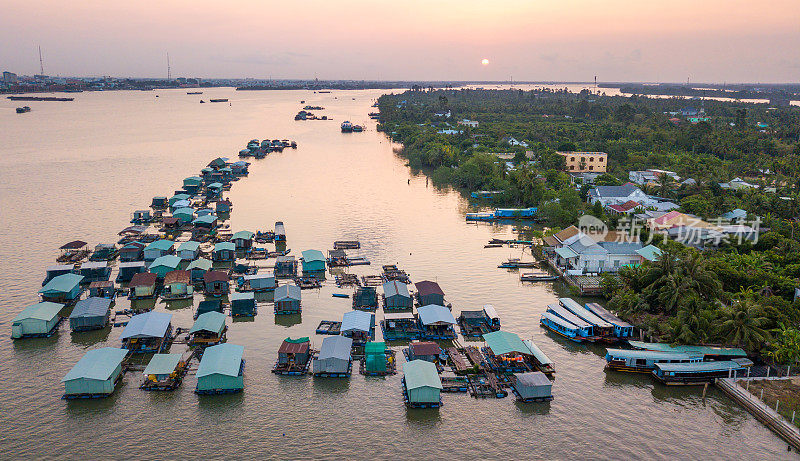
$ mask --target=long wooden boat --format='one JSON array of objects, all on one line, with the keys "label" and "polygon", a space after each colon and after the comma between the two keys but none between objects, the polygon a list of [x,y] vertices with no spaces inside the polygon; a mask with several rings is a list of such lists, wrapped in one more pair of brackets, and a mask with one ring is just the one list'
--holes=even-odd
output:
[{"label": "long wooden boat", "polygon": [[544,312],[540,319],[540,324],[547,329],[554,333],[572,341],[580,343],[584,341],[585,337],[580,334],[580,330],[577,326],[550,312]]},{"label": "long wooden boat", "polygon": [[718,378],[725,378],[733,376],[745,368],[740,362],[730,360],[728,361],[694,362],[695,363],[656,363],[652,373],[653,377],[664,385],[697,385],[714,382]]},{"label": "long wooden boat", "polygon": [[607,363],[606,368],[617,371],[644,373],[650,373],[659,363],[686,364],[701,363],[703,359],[702,355],[692,355],[683,353],[637,350],[608,349],[605,358]]}]

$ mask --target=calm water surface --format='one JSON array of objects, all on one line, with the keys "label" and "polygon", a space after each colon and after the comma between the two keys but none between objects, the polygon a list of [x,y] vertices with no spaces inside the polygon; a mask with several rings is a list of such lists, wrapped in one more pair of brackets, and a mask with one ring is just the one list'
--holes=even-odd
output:
[{"label": "calm water surface", "polygon": [[[218,87],[193,97],[179,91],[82,93],[71,103],[29,103],[34,111],[19,116],[13,112],[14,102],[0,99],[0,207],[4,224],[0,228],[0,434],[0,457],[105,458],[215,457],[254,458],[514,458],[711,458],[782,459],[792,456],[781,441],[743,410],[712,388],[704,400],[701,389],[670,389],[654,384],[648,377],[604,373],[603,347],[577,345],[548,336],[538,325],[539,314],[559,296],[553,284],[520,284],[516,273],[495,268],[505,258],[521,255],[518,249],[483,249],[488,238],[513,236],[513,227],[465,224],[463,215],[469,204],[456,193],[434,189],[423,176],[414,176],[366,116],[379,91],[338,91],[320,95],[307,91],[239,92]],[[381,264],[397,263],[416,280],[438,280],[456,312],[494,303],[505,329],[533,339],[556,362],[555,400],[547,404],[518,404],[512,398],[476,400],[462,394],[445,394],[441,410],[406,410],[401,400],[400,375],[373,379],[356,374],[348,382],[271,375],[279,343],[287,336],[311,336],[318,347],[322,340],[313,333],[320,319],[341,319],[351,300],[330,297],[337,290],[330,282],[319,291],[303,291],[303,316],[276,320],[265,303],[255,321],[230,323],[229,342],[246,346],[245,392],[235,396],[197,397],[193,375],[174,393],[147,393],[138,389],[139,376],[132,372],[111,399],[64,402],[61,379],[88,349],[119,344],[120,328],[71,335],[65,323],[51,339],[9,340],[11,319],[25,306],[36,301],[45,267],[53,264],[59,245],[76,238],[95,243],[116,241],[116,232],[127,225],[131,210],[148,206],[153,195],[169,195],[217,154],[233,157],[251,137],[296,139],[300,147],[253,161],[249,177],[235,183],[229,195],[234,204],[232,229],[270,229],[276,220],[284,220],[292,253],[311,248],[327,251],[337,239],[359,239],[373,265],[354,270],[361,274],[377,274]],[[292,121],[301,101],[322,107],[335,121]],[[191,327],[192,309],[185,304],[170,306],[175,326]],[[341,134],[338,123],[346,119],[369,126],[365,133]],[[211,97],[229,97],[232,104],[197,104]],[[116,309],[126,308],[128,300],[119,300]]]}]

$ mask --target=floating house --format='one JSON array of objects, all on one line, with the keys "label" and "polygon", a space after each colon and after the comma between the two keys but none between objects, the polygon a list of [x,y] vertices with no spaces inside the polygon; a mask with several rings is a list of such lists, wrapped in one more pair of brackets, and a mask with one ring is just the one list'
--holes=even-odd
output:
[{"label": "floating house", "polygon": [[358,345],[362,345],[374,339],[375,318],[374,314],[361,311],[350,311],[343,314],[340,331],[343,336],[352,338],[354,344]]},{"label": "floating house", "polygon": [[553,363],[549,358],[533,341],[529,340],[523,340],[523,343],[527,346],[531,353],[535,361],[537,368],[542,372],[549,376],[555,373],[555,369]]},{"label": "floating house", "polygon": [[12,329],[11,338],[18,339],[28,337],[44,337],[51,336],[56,330],[61,320],[60,312],[64,305],[51,302],[40,302],[27,307],[12,320]]},{"label": "floating house", "polygon": [[423,281],[415,283],[415,285],[417,292],[417,300],[420,306],[431,305],[444,305],[444,293],[438,283],[431,281]]},{"label": "floating house", "polygon": [[150,207],[157,210],[166,209],[169,205],[169,203],[167,197],[163,196],[156,196],[152,198],[151,205]]},{"label": "floating house", "polygon": [[143,252],[144,260],[147,261],[153,261],[160,257],[173,253],[174,242],[169,240],[162,239],[153,242],[149,244],[144,248]]},{"label": "floating house", "polygon": [[312,274],[322,272],[324,272],[326,268],[326,260],[323,253],[320,250],[303,250],[301,259],[302,263],[302,270],[304,274]]},{"label": "floating house", "polygon": [[168,200],[168,204],[169,208],[174,206],[176,202],[188,201],[191,197],[190,195],[183,193],[179,194],[177,194],[172,197]]},{"label": "floating house", "polygon": [[136,210],[132,213],[132,217],[130,221],[131,223],[138,224],[149,223],[152,219],[151,210],[147,209],[143,210]]},{"label": "floating house", "polygon": [[208,312],[216,312],[223,313],[223,306],[221,300],[217,299],[212,299],[210,300],[204,300],[199,303],[196,311],[194,317],[195,320],[201,315]]},{"label": "floating house", "polygon": [[226,317],[222,312],[210,311],[199,315],[189,332],[189,345],[212,346],[224,342],[227,330],[226,321]]},{"label": "floating house", "polygon": [[129,299],[142,299],[155,297],[156,289],[157,275],[153,273],[138,273],[133,276],[128,285],[129,289]]},{"label": "floating house", "polygon": [[703,362],[703,355],[692,355],[685,353],[637,350],[608,349],[605,358],[607,362],[606,367],[611,370],[633,372],[641,372],[648,373],[652,371],[657,363],[678,363],[683,364]]},{"label": "floating house", "polygon": [[173,390],[177,388],[181,382],[186,369],[186,364],[181,353],[163,354],[154,354],[143,372],[143,381],[140,388],[146,390]]},{"label": "floating house", "polygon": [[286,242],[286,233],[284,224],[282,221],[278,221],[275,223],[274,236],[274,240],[277,242],[281,241]]},{"label": "floating house", "polygon": [[404,399],[407,406],[411,408],[438,408],[441,404],[440,392],[443,388],[436,366],[429,362],[421,360],[414,360],[406,363],[403,367],[403,373]]},{"label": "floating house", "polygon": [[612,325],[614,329],[614,335],[618,338],[627,338],[633,336],[633,325],[630,324],[624,321],[597,303],[588,303],[583,306],[588,310]]},{"label": "floating house", "polygon": [[[721,378],[735,377],[746,368],[738,361],[739,359],[724,361],[718,361],[687,363],[656,363],[652,373],[653,377],[664,385],[699,385],[709,383],[713,383],[716,379]],[[752,362],[748,361],[751,366]]]},{"label": "floating house", "polygon": [[263,292],[272,291],[277,287],[276,277],[265,274],[247,274],[242,277],[242,283],[239,289],[241,291]]},{"label": "floating house", "polygon": [[396,280],[391,280],[382,285],[383,292],[384,310],[391,310],[395,309],[398,310],[411,309],[413,306],[413,301],[408,289],[408,285]]},{"label": "floating house", "polygon": [[489,304],[485,304],[482,310],[476,311],[462,311],[457,320],[462,334],[466,337],[480,337],[484,334],[500,330],[500,323],[499,318],[493,306]]},{"label": "floating house", "polygon": [[128,351],[121,349],[108,347],[88,351],[68,373],[62,380],[65,387],[65,393],[64,398],[70,399],[77,398],[88,398],[103,397],[111,395],[122,378],[122,363],[127,355]]},{"label": "floating house", "polygon": [[362,365],[363,369],[362,374],[369,375],[381,376],[396,373],[396,366],[393,353],[387,350],[384,342],[367,342],[364,347],[365,355]]},{"label": "floating house", "polygon": [[158,278],[163,280],[168,272],[175,271],[180,265],[182,261],[180,257],[173,255],[166,255],[158,258],[151,263],[149,267],[149,272],[156,274]]},{"label": "floating house", "polygon": [[179,219],[182,225],[191,223],[195,220],[194,211],[192,207],[185,207],[179,208],[172,212],[172,217]]},{"label": "floating house", "polygon": [[42,281],[42,286],[46,285],[49,281],[56,277],[61,275],[73,273],[74,269],[74,264],[66,264],[64,265],[58,265],[50,266],[46,268],[46,276],[43,282]]},{"label": "floating house", "polygon": [[79,271],[79,274],[84,277],[81,283],[88,284],[94,281],[101,281],[110,279],[111,267],[109,266],[107,261],[89,261],[81,264]]},{"label": "floating house", "polygon": [[203,183],[203,179],[198,176],[192,176],[184,179],[183,182],[183,189],[187,191],[187,192],[191,194],[195,194],[199,190]]},{"label": "floating house", "polygon": [[240,392],[244,389],[243,372],[245,362],[243,358],[244,346],[225,343],[206,348],[197,371],[197,381],[196,394],[219,394]]},{"label": "floating house", "polygon": [[279,374],[296,375],[305,374],[309,366],[311,354],[310,341],[308,337],[297,338],[299,339],[286,338],[281,345],[278,351],[278,360],[272,372]]},{"label": "floating house", "polygon": [[251,317],[257,315],[257,310],[255,296],[253,292],[238,292],[230,295],[231,311],[231,317]]},{"label": "floating house", "polygon": [[215,207],[216,213],[230,213],[232,209],[232,203],[229,199],[225,199],[223,200],[217,200],[215,204]]},{"label": "floating house", "polygon": [[362,287],[358,287],[354,292],[352,305],[353,309],[366,310],[375,310],[378,306],[378,299],[376,287],[370,286],[364,286]]},{"label": "floating house", "polygon": [[443,351],[437,343],[430,341],[412,341],[409,345],[407,351],[408,359],[409,361],[416,360],[424,360],[435,364],[439,363]]},{"label": "floating house", "polygon": [[192,261],[198,258],[200,251],[200,242],[190,240],[180,244],[177,250],[177,256],[186,261]]},{"label": "floating house", "polygon": [[255,234],[250,231],[242,230],[244,231],[239,231],[233,234],[231,241],[235,246],[235,250],[246,250],[251,248]]},{"label": "floating house", "polygon": [[181,209],[186,208],[192,209],[193,208],[191,203],[190,200],[186,199],[187,200],[182,200],[176,201],[172,204],[170,208],[173,215],[174,217],[175,212],[176,212]]},{"label": "floating house", "polygon": [[196,215],[198,218],[203,216],[215,214],[215,210],[211,208],[201,208],[196,211]]},{"label": "floating house", "polygon": [[235,251],[236,251],[234,243],[230,242],[219,242],[214,245],[212,256],[212,261],[223,262],[230,262],[235,261],[236,257]]},{"label": "floating house", "polygon": [[190,263],[186,268],[190,273],[191,282],[196,283],[203,282],[203,278],[206,272],[211,271],[213,264],[210,260],[203,258],[198,258]]},{"label": "floating house", "polygon": [[500,372],[523,372],[527,371],[526,361],[535,367],[535,364],[531,361],[532,353],[530,349],[521,339],[518,335],[504,331],[497,331],[482,335],[486,345],[484,351],[488,362],[492,368]]},{"label": "floating house", "polygon": [[552,390],[552,383],[548,377],[542,372],[537,371],[518,374],[514,374],[511,379],[512,383],[512,389],[518,400],[525,402],[548,401],[553,399]]},{"label": "floating house", "polygon": [[318,356],[312,360],[312,372],[314,376],[321,377],[349,377],[352,369],[352,360],[351,349],[354,341],[351,338],[343,336],[330,336],[325,338],[324,337]]},{"label": "floating house", "polygon": [[220,198],[224,187],[222,183],[218,182],[210,183],[206,188],[206,197],[209,199],[213,199]]},{"label": "floating house", "polygon": [[190,272],[186,270],[175,270],[167,273],[164,278],[164,287],[161,294],[162,298],[166,300],[173,299],[192,299],[194,292],[194,288],[191,284]]},{"label": "floating house", "polygon": [[57,276],[50,280],[39,292],[43,301],[48,301],[58,303],[69,303],[78,299],[83,291],[81,284],[84,278],[83,276],[71,273]]},{"label": "floating house", "polygon": [[218,218],[216,214],[205,214],[207,215],[200,216],[193,220],[192,224],[197,230],[210,231],[214,229],[218,226]]},{"label": "floating house", "polygon": [[168,349],[172,339],[172,326],[171,324],[172,314],[154,311],[151,311],[131,317],[120,337],[123,349],[127,349],[134,353],[158,353],[163,352]]},{"label": "floating house", "polygon": [[274,268],[274,273],[276,277],[280,278],[295,277],[297,274],[297,262],[293,256],[287,256],[278,256]]},{"label": "floating house", "polygon": [[384,339],[389,340],[403,340],[416,339],[421,337],[422,332],[419,326],[417,319],[412,312],[390,312],[384,314],[384,318],[381,322],[381,327]]},{"label": "floating house", "polygon": [[276,288],[274,294],[275,314],[292,314],[301,312],[301,289],[295,285],[283,285]]},{"label": "floating house", "polygon": [[117,249],[116,244],[110,243],[101,243],[96,245],[90,258],[90,261],[108,261],[114,258],[117,254]]},{"label": "floating house", "polygon": [[138,242],[131,242],[124,245],[119,251],[119,258],[120,262],[129,262],[140,261],[144,259],[144,252],[145,244]]},{"label": "floating house", "polygon": [[249,163],[242,161],[236,161],[231,164],[230,167],[234,175],[244,176],[248,174]]},{"label": "floating house", "polygon": [[203,277],[204,287],[204,294],[212,296],[222,296],[228,294],[230,291],[230,283],[228,274],[220,271],[209,271],[204,273]]},{"label": "floating house", "polygon": [[111,307],[112,300],[108,298],[98,297],[90,297],[78,302],[75,306],[69,317],[70,327],[72,331],[85,331],[105,328],[108,323]]},{"label": "floating house", "polygon": [[113,281],[94,281],[89,286],[89,296],[92,297],[106,298],[112,300],[116,298],[116,290],[115,285]]},{"label": "floating house", "polygon": [[456,322],[450,310],[443,306],[431,304],[420,307],[417,311],[420,325],[422,332],[422,338],[429,339],[455,339],[457,335],[454,328]]}]

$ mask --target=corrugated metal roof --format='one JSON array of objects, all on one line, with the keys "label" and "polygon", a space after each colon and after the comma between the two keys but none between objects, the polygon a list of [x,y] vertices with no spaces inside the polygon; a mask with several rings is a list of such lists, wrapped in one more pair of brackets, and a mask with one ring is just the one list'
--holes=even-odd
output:
[{"label": "corrugated metal roof", "polygon": [[127,354],[129,352],[123,349],[108,347],[88,351],[68,373],[62,378],[62,382],[84,378],[88,379],[101,380],[109,379],[114,371],[120,364]]},{"label": "corrugated metal roof", "polygon": [[190,272],[186,270],[176,270],[169,272],[165,275],[164,284],[167,285],[174,283],[188,283],[190,280]]},{"label": "corrugated metal roof", "polygon": [[132,338],[161,338],[165,336],[171,322],[172,314],[161,312],[151,311],[145,313],[136,315],[132,317],[120,336],[121,340]]},{"label": "corrugated metal roof", "polygon": [[243,346],[226,343],[205,348],[197,373],[198,378],[214,374],[218,374],[235,377],[238,376],[241,365],[244,350]]},{"label": "corrugated metal roof", "polygon": [[76,304],[69,318],[92,317],[100,317],[104,316],[108,313],[112,300],[107,298],[97,297],[91,297],[80,301]]},{"label": "corrugated metal roof", "polygon": [[41,302],[26,307],[23,311],[14,318],[13,323],[27,319],[36,319],[45,321],[49,321],[56,317],[64,306],[61,304],[50,302]]},{"label": "corrugated metal roof", "polygon": [[[173,217],[184,216],[188,216],[193,217],[194,215],[194,209],[190,207],[186,206],[175,209],[172,214]],[[179,203],[174,204],[179,206]]]},{"label": "corrugated metal roof", "polygon": [[693,358],[701,357],[701,354],[696,354],[692,355],[684,353],[676,352],[641,350],[613,349],[607,349],[606,354],[618,359],[632,358],[651,359],[686,360]]},{"label": "corrugated metal roof", "polygon": [[182,261],[181,258],[175,255],[165,255],[155,259],[149,267],[149,271],[156,267],[165,267],[174,269],[178,267]]},{"label": "corrugated metal roof", "polygon": [[319,359],[337,358],[345,360],[349,360],[351,356],[352,339],[344,336],[329,336],[323,339],[318,358]]},{"label": "corrugated metal roof", "polygon": [[157,280],[157,274],[146,272],[148,273],[138,273],[134,274],[130,281],[128,285],[130,287],[151,286],[155,284]]},{"label": "corrugated metal roof", "polygon": [[203,273],[204,282],[207,283],[223,281],[227,282],[229,281],[229,277],[227,273],[219,271],[207,271],[204,275]]},{"label": "corrugated metal roof", "polygon": [[68,274],[63,274],[55,277],[48,282],[43,288],[37,292],[41,293],[57,292],[64,293],[68,293],[77,287],[84,278],[84,276],[70,273]]},{"label": "corrugated metal roof", "polygon": [[178,251],[194,251],[198,250],[200,246],[200,242],[190,240],[185,242],[181,243],[178,248]]},{"label": "corrugated metal roof", "polygon": [[207,331],[212,333],[221,334],[225,328],[226,320],[226,315],[216,311],[209,311],[198,316],[196,321],[189,331],[190,334],[200,331]]},{"label": "corrugated metal roof", "polygon": [[210,260],[203,258],[199,258],[189,263],[186,270],[199,269],[207,271],[212,268],[213,264]]},{"label": "corrugated metal roof", "polygon": [[386,320],[415,320],[414,316],[412,312],[385,312],[382,317]]},{"label": "corrugated metal roof", "polygon": [[518,335],[504,331],[497,331],[489,333],[483,335],[483,338],[489,348],[496,355],[504,355],[510,353],[517,353],[530,355],[530,349],[526,346]]},{"label": "corrugated metal roof", "polygon": [[145,248],[146,251],[153,250],[157,250],[166,251],[170,250],[173,246],[175,242],[165,239],[161,239],[148,244]]},{"label": "corrugated metal roof", "polygon": [[173,353],[171,354],[154,354],[143,373],[145,375],[169,375],[176,369],[183,355],[179,353]]},{"label": "corrugated metal roof", "polygon": [[90,270],[95,269],[100,269],[105,268],[109,265],[107,261],[88,261],[83,263],[82,263],[80,267],[80,270],[86,269]]},{"label": "corrugated metal roof", "polygon": [[219,242],[214,245],[214,252],[227,250],[231,251],[235,251],[235,244],[231,242]]},{"label": "corrugated metal roof", "polygon": [[210,184],[206,187],[209,189],[222,189],[223,187],[223,185],[222,184],[218,182],[215,182]]},{"label": "corrugated metal roof", "polygon": [[301,300],[301,290],[298,286],[294,285],[281,285],[276,288],[274,294],[274,300],[278,301],[286,299],[290,299]]},{"label": "corrugated metal roof", "polygon": [[566,259],[573,258],[578,256],[578,254],[570,248],[568,247],[560,247],[555,249],[555,252],[560,256]]},{"label": "corrugated metal roof", "polygon": [[325,261],[324,254],[318,250],[310,249],[302,252],[302,257],[305,262],[320,261]]},{"label": "corrugated metal roof", "polygon": [[547,310],[560,317],[566,320],[570,323],[580,328],[589,328],[593,326],[593,325],[580,318],[567,309],[560,305],[555,304],[551,304],[547,306]]},{"label": "corrugated metal roof", "polygon": [[392,296],[399,295],[405,298],[410,298],[408,287],[406,284],[395,280],[393,280],[383,284],[382,288],[386,297],[390,297]]},{"label": "corrugated metal roof", "polygon": [[655,366],[665,372],[703,372],[735,370],[743,368],[740,364],[733,361],[711,361],[707,362],[681,363],[656,363]]},{"label": "corrugated metal roof", "polygon": [[664,343],[657,343],[628,340],[629,344],[633,347],[639,349],[668,352],[677,352],[686,353],[694,355],[708,355],[721,356],[746,357],[747,353],[743,349],[734,347],[701,346],[695,345],[682,345],[674,346]]},{"label": "corrugated metal roof", "polygon": [[594,313],[608,322],[613,324],[618,327],[623,328],[632,328],[632,325],[624,321],[597,303],[586,303],[584,307]]},{"label": "corrugated metal roof", "polygon": [[374,324],[374,314],[362,311],[353,310],[343,314],[340,332],[355,331],[370,332],[372,327]]},{"label": "corrugated metal roof", "polygon": [[229,295],[229,298],[231,302],[235,301],[244,300],[254,300],[255,298],[255,293],[253,292],[236,292]]},{"label": "corrugated metal roof", "polygon": [[71,271],[75,268],[73,264],[65,264],[63,265],[58,265],[48,266],[46,269],[47,272],[62,271]]},{"label": "corrugated metal roof", "polygon": [[543,365],[552,364],[552,362],[546,354],[534,343],[530,340],[523,340],[523,342],[528,348],[539,363]]},{"label": "corrugated metal roof", "polygon": [[430,387],[439,389],[443,388],[435,365],[430,362],[422,360],[413,360],[403,365],[403,370],[405,381],[405,385],[408,390],[424,387]]},{"label": "corrugated metal roof", "polygon": [[653,245],[648,245],[636,251],[636,253],[643,257],[645,259],[652,262],[656,260],[663,252],[657,247]]},{"label": "corrugated metal roof", "polygon": [[121,262],[117,265],[119,269],[137,267],[145,267],[146,263],[143,261],[133,261],[129,262]]},{"label": "corrugated metal roof", "polygon": [[436,294],[445,295],[438,283],[431,281],[421,281],[414,284],[418,292],[421,296],[425,296],[431,294]]},{"label": "corrugated metal roof", "polygon": [[205,214],[207,215],[200,216],[193,221],[191,222],[194,224],[203,223],[207,224],[211,224],[215,222],[218,218],[217,215],[213,214]]},{"label": "corrugated metal roof", "polygon": [[516,379],[519,384],[530,387],[548,386],[552,386],[552,383],[545,374],[539,371],[531,372],[519,374],[515,374]]},{"label": "corrugated metal roof", "polygon": [[488,318],[493,320],[498,319],[499,319],[499,317],[493,305],[489,304],[485,304],[483,307],[483,310]]},{"label": "corrugated metal roof", "polygon": [[297,338],[299,339],[286,338],[279,348],[278,353],[302,353],[307,352],[310,348],[310,341],[308,337]]},{"label": "corrugated metal roof", "polygon": [[417,309],[420,321],[425,325],[438,325],[449,324],[454,325],[456,322],[450,310],[443,306],[431,304],[431,305],[422,306]]},{"label": "corrugated metal roof", "polygon": [[409,348],[414,356],[440,355],[442,351],[440,347],[437,343],[429,341],[421,342],[415,342],[417,341],[409,343]]},{"label": "corrugated metal roof", "polygon": [[251,240],[255,235],[252,231],[243,230],[237,232],[233,234],[232,239],[233,240],[238,239]]},{"label": "corrugated metal roof", "polygon": [[611,328],[614,326],[605,320],[579,304],[571,298],[559,298],[559,302],[570,311],[582,319],[596,326],[603,328]]}]

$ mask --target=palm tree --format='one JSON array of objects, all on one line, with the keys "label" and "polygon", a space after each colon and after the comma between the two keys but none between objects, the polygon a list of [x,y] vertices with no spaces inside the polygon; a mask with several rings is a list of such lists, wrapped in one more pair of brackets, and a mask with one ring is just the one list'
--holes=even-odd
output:
[{"label": "palm tree", "polygon": [[733,344],[751,351],[759,349],[762,343],[770,339],[770,334],[764,328],[769,321],[763,314],[763,310],[760,305],[751,300],[741,300],[736,302],[731,306],[724,310],[722,321],[718,327],[717,334],[728,344]]}]

